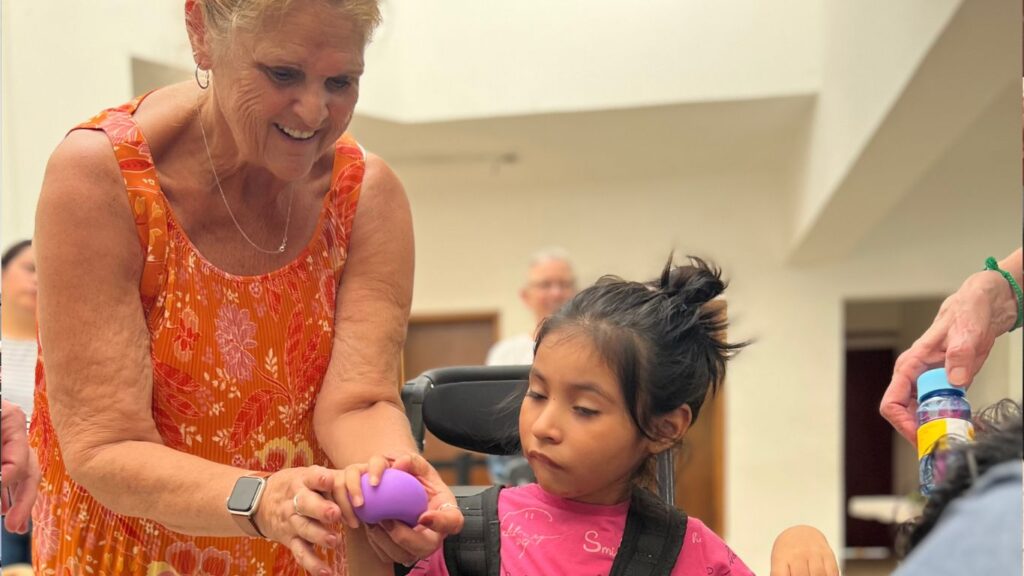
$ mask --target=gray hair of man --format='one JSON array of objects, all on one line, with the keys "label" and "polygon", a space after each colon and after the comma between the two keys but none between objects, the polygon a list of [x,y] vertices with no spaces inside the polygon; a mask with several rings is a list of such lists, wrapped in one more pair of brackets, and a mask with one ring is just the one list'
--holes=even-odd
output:
[{"label": "gray hair of man", "polygon": [[565,263],[572,269],[572,262],[568,252],[563,248],[555,246],[543,248],[533,253],[529,259],[528,270],[539,264],[550,261],[560,261]]}]

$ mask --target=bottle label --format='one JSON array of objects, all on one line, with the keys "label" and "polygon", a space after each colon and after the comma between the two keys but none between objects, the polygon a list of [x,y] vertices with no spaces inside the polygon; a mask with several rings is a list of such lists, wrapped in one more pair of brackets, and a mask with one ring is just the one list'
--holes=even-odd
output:
[{"label": "bottle label", "polygon": [[944,418],[925,423],[918,428],[917,433],[918,456],[919,460],[934,450],[944,450],[949,448],[949,440],[974,441],[974,430],[971,422],[963,419]]}]

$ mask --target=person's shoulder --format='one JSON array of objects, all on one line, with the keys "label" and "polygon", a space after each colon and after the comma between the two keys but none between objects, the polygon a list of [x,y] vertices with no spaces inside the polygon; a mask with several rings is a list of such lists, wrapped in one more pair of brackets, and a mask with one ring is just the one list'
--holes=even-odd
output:
[{"label": "person's shoulder", "polygon": [[948,506],[933,529],[913,551],[895,574],[902,576],[960,574],[1005,574],[1010,567],[1020,568],[1020,536],[1024,522],[1020,511],[1024,497],[1021,489],[1022,467],[1021,461],[1010,461],[993,467],[980,477],[973,488]]},{"label": "person's shoulder", "polygon": [[522,347],[522,342],[526,336],[518,335],[496,341],[489,350],[493,353],[498,353],[507,351],[511,349],[516,349]]},{"label": "person's shoulder", "polygon": [[111,142],[103,132],[95,130],[79,129],[71,132],[61,141],[50,157],[46,169],[40,199],[40,211],[53,204],[64,207],[75,206],[71,214],[96,211],[103,212],[108,208],[115,197],[124,193],[124,184]]},{"label": "person's shoulder", "polygon": [[8,338],[3,341],[3,350],[5,359],[9,359],[10,357],[33,356],[37,353],[37,348],[38,344],[36,340],[24,339],[14,339]]},{"label": "person's shoulder", "polygon": [[510,486],[501,488],[499,495],[499,502],[503,502],[537,500],[540,488],[538,484],[534,483],[529,483],[517,486]]},{"label": "person's shoulder", "polygon": [[552,507],[550,498],[545,498],[543,491],[537,483],[529,483],[518,486],[510,486],[501,488],[498,497],[498,510],[500,518],[506,518],[511,514],[515,514],[524,510],[544,510],[548,513],[554,512],[556,507]]},{"label": "person's shoulder", "polygon": [[152,155],[164,164],[173,156],[191,154],[192,148],[187,139],[194,126],[199,101],[197,97],[197,88],[194,82],[184,81],[156,89],[136,99],[137,106],[131,116],[152,151]]},{"label": "person's shoulder", "polygon": [[677,560],[673,575],[693,573],[694,567],[712,574],[727,573],[733,576],[740,576],[753,574],[733,550],[727,545],[723,539],[699,519],[694,517],[688,517],[684,541]]},{"label": "person's shoulder", "polygon": [[37,206],[35,231],[37,256],[39,260],[50,259],[58,252],[64,255],[59,261],[70,265],[63,273],[72,275],[82,272],[74,266],[94,266],[98,260],[108,260],[127,273],[133,282],[141,269],[141,250],[126,187],[111,142],[104,133],[94,130],[73,130],[57,147],[48,162]]},{"label": "person's shoulder", "polygon": [[1011,488],[1015,484],[1019,485],[1024,474],[1024,463],[1019,460],[1010,460],[994,466],[987,471],[976,481],[975,485],[971,490],[970,494],[983,494],[991,490],[999,488]]},{"label": "person's shoulder", "polygon": [[701,520],[690,515],[687,519],[686,530],[687,544],[691,543],[704,545],[706,543],[716,546],[725,546],[724,540]]},{"label": "person's shoulder", "polygon": [[360,194],[358,215],[366,222],[371,222],[373,230],[380,229],[394,235],[399,230],[411,237],[411,216],[409,202],[403,185],[394,170],[380,157],[367,152]]},{"label": "person's shoulder", "polygon": [[388,198],[394,199],[398,197],[405,198],[404,188],[398,176],[388,163],[381,157],[371,152],[366,152],[365,159],[364,191],[369,190]]},{"label": "person's shoulder", "polygon": [[528,364],[532,361],[534,342],[527,334],[521,334],[501,340],[492,345],[488,353],[486,364],[491,365],[509,365]]},{"label": "person's shoulder", "polygon": [[51,180],[57,180],[60,176],[98,178],[102,181],[119,181],[119,171],[112,145],[109,139],[102,131],[91,129],[74,129],[55,148],[48,161],[46,177]]},{"label": "person's shoulder", "polygon": [[974,486],[961,497],[953,501],[939,519],[937,528],[946,524],[977,525],[987,525],[995,527],[1010,521],[1019,526],[1023,519],[1019,512],[1024,494],[1021,489],[1021,483],[1024,476],[1024,464],[1019,460],[1013,460],[996,465],[980,476]]}]

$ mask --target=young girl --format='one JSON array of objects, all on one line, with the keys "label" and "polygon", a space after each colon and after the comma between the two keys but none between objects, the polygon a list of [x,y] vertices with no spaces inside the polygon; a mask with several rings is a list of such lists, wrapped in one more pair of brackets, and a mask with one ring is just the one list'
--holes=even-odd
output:
[{"label": "young girl", "polygon": [[[634,486],[651,484],[654,456],[678,444],[697,417],[709,390],[714,393],[725,378],[726,362],[745,344],[729,343],[722,338],[726,324],[722,308],[709,303],[726,289],[718,269],[694,257],[689,266],[666,266],[659,280],[643,284],[607,277],[583,291],[542,324],[537,335],[536,353],[519,419],[519,433],[523,451],[536,475],[537,483],[501,490],[498,499],[501,575],[608,574],[621,545]],[[671,575],[743,575],[752,573],[721,539],[696,518],[689,518]],[[815,563],[831,552],[818,532],[809,529],[790,533],[789,560]],[[443,549],[417,563],[411,574],[448,575]]]}]

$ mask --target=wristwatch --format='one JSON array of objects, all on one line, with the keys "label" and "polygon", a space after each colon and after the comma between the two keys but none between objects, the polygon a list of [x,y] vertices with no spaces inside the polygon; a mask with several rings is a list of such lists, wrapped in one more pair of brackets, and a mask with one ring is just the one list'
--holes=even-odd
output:
[{"label": "wristwatch", "polygon": [[238,478],[226,503],[227,508],[238,526],[250,537],[266,538],[254,520],[262,495],[271,472],[256,472]]}]

